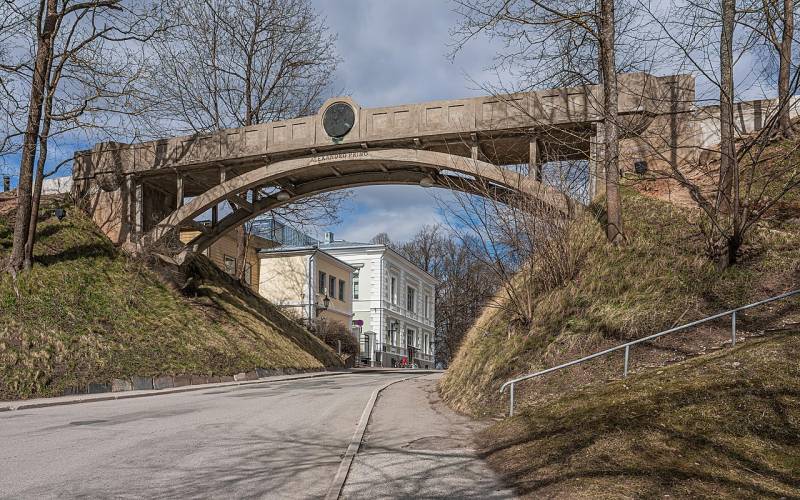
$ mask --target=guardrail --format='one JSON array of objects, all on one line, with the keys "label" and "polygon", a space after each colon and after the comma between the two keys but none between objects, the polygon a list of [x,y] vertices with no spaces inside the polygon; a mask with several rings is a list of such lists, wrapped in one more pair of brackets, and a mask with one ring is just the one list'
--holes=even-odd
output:
[{"label": "guardrail", "polygon": [[623,377],[627,377],[630,351],[631,346],[658,338],[662,336],[680,331],[711,321],[731,315],[731,347],[736,345],[736,324],[738,312],[800,294],[800,290],[795,290],[780,295],[723,312],[651,335],[604,350],[595,353],[573,361],[507,381],[500,388],[500,394],[505,392],[506,387],[510,387],[510,397],[509,416],[514,416],[514,387],[517,383],[537,377],[582,363],[620,350],[624,350]]}]

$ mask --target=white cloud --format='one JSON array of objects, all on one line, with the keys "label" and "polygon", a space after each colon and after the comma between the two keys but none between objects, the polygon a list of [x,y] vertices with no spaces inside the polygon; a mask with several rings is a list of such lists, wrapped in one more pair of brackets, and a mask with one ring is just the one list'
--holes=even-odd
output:
[{"label": "white cloud", "polygon": [[410,239],[424,224],[433,224],[443,221],[437,200],[448,196],[447,192],[440,189],[429,189],[413,186],[369,186],[353,190],[353,195],[341,216],[342,223],[326,229],[334,232],[337,239],[365,242],[380,232],[386,232],[393,241],[404,241]]}]

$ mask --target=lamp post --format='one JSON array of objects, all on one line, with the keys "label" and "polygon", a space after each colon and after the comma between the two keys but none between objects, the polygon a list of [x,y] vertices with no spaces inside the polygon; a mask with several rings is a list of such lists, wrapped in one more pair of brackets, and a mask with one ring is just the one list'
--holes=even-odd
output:
[{"label": "lamp post", "polygon": [[319,315],[319,313],[328,309],[330,304],[330,298],[326,295],[325,295],[322,301],[322,306],[320,306],[317,302],[316,309],[316,315]]}]

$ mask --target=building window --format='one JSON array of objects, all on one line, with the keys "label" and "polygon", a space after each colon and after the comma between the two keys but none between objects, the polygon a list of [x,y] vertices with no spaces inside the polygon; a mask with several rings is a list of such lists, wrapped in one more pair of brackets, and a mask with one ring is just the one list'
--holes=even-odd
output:
[{"label": "building window", "polygon": [[396,277],[391,277],[390,284],[390,293],[391,303],[396,306],[397,300]]},{"label": "building window", "polygon": [[392,345],[397,345],[396,343],[398,332],[399,323],[395,320],[391,319],[387,319],[386,343]]},{"label": "building window", "polygon": [[329,281],[329,287],[328,292],[329,296],[332,300],[336,298],[336,279],[334,276],[330,276]]},{"label": "building window", "polygon": [[415,312],[415,289],[409,286],[407,289],[407,296],[406,307],[409,312]]},{"label": "building window", "polygon": [[359,282],[358,278],[354,278],[352,286],[353,292],[353,300],[358,300],[359,298]]},{"label": "building window", "polygon": [[323,294],[327,293],[326,292],[326,284],[327,276],[325,272],[319,271],[318,293]]},{"label": "building window", "polygon": [[225,272],[232,276],[236,275],[236,259],[233,257],[224,254],[224,262]]},{"label": "building window", "polygon": [[426,294],[424,297],[424,316],[427,320],[430,316],[429,315],[429,296]]},{"label": "building window", "polygon": [[345,283],[343,280],[339,280],[338,284],[339,286],[339,297],[338,297],[340,301],[345,301]]},{"label": "building window", "polygon": [[243,279],[246,285],[252,285],[252,265],[249,263],[245,263],[244,266],[244,274]]},{"label": "building window", "polygon": [[409,347],[414,347],[414,336],[415,332],[411,329],[407,329],[406,338],[406,346]]}]

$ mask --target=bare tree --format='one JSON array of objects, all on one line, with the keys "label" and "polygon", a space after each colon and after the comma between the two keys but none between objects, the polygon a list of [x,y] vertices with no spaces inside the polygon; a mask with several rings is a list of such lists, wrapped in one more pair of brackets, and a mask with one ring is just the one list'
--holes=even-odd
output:
[{"label": "bare tree", "polygon": [[[673,67],[687,68],[702,76],[717,93],[719,133],[719,146],[712,146],[697,158],[677,161],[653,145],[654,156],[662,161],[655,163],[650,177],[670,179],[689,195],[696,206],[702,211],[701,228],[706,238],[709,256],[723,269],[736,264],[749,234],[762,218],[789,192],[797,188],[800,178],[793,159],[797,146],[791,142],[784,148],[772,148],[776,137],[781,137],[782,104],[788,108],[788,98],[767,116],[763,128],[757,133],[744,134],[736,128],[737,104],[737,87],[734,80],[735,64],[753,48],[754,27],[753,16],[762,16],[763,3],[722,0],[718,3],[687,1],[673,1],[667,14],[651,10],[649,3],[641,0],[640,11],[660,27],[659,45],[668,46],[674,55]],[[792,95],[798,88],[799,78],[796,72],[789,82],[787,95]],[[669,144],[669,137],[658,137],[659,141]],[[713,107],[707,117],[715,119]]]},{"label": "bare tree", "polygon": [[[158,30],[156,11],[149,3],[143,1],[128,6],[120,0],[94,0],[86,2],[67,0],[48,0],[44,2],[5,2],[7,6],[23,24],[22,37],[17,40],[16,61],[5,62],[0,68],[5,74],[5,80],[15,79],[15,89],[4,86],[5,91],[16,96],[14,102],[28,102],[24,107],[25,124],[6,135],[6,141],[22,136],[17,193],[17,208],[12,251],[8,266],[13,274],[31,267],[38,206],[44,167],[47,161],[47,147],[54,134],[79,129],[87,125],[83,118],[87,116],[106,116],[122,108],[113,109],[111,100],[130,93],[130,84],[137,76],[131,72],[132,43],[144,41]],[[30,42],[35,48],[32,55],[19,49]],[[54,121],[65,124],[57,130],[51,129]]]},{"label": "bare tree", "polygon": [[[593,240],[584,234],[591,225],[561,212],[554,210],[521,186],[501,189],[496,184],[480,179],[462,181],[453,179],[450,186],[457,191],[450,202],[444,201],[449,229],[493,276],[492,280],[500,291],[496,299],[487,304],[505,312],[512,329],[527,330],[534,320],[538,295],[557,288],[575,277],[593,244]],[[558,166],[563,170],[557,176],[551,174],[551,184],[555,184],[557,178],[564,179],[565,184],[557,187],[568,192],[573,179],[580,176],[573,171],[582,169],[580,162],[564,162]],[[497,166],[497,175],[506,176],[510,185],[514,187],[513,178],[505,167]]]},{"label": "bare tree", "polygon": [[[328,89],[338,61],[333,48],[335,39],[308,0],[203,0],[196,2],[169,0],[164,4],[176,27],[153,44],[153,63],[149,80],[153,88],[151,112],[147,117],[151,134],[198,133],[227,128],[247,126],[311,114],[320,105],[324,92]],[[327,194],[300,203],[300,209],[289,207],[280,212],[284,219],[301,214],[303,208],[325,206],[329,210],[315,211],[316,216],[333,214],[342,197],[336,194]],[[240,231],[239,254],[244,254],[249,232]],[[243,269],[238,273],[241,280]]]},{"label": "bare tree", "polygon": [[757,48],[763,47],[768,50],[757,51],[760,60],[762,55],[766,56],[761,64],[768,74],[773,72],[776,59],[778,64],[777,77],[779,106],[777,111],[779,130],[783,137],[790,138],[793,134],[790,115],[791,107],[791,76],[794,71],[792,57],[795,39],[794,30],[794,21],[796,5],[794,0],[744,0],[739,8],[744,13],[739,22],[751,33],[747,40]]},{"label": "bare tree", "polygon": [[[638,39],[629,37],[637,30],[638,18],[629,4],[618,0],[583,0],[574,1],[554,0],[457,0],[462,21],[454,32],[457,50],[480,33],[488,33],[505,41],[508,50],[498,56],[498,64],[517,73],[525,89],[579,85],[600,83],[603,87],[603,103],[596,103],[602,118],[602,174],[605,180],[607,221],[606,228],[608,240],[614,244],[624,240],[621,199],[619,189],[619,133],[617,72],[641,68],[643,62],[650,61],[641,53],[649,48]],[[623,58],[617,58],[620,45],[624,47]]]},{"label": "bare tree", "polygon": [[424,225],[411,239],[398,246],[398,252],[422,269],[435,277],[439,283],[435,291],[435,317],[436,331],[434,339],[436,350],[437,361],[447,362],[454,356],[464,337],[481,313],[483,308],[496,291],[498,285],[495,276],[482,259],[478,259],[480,244],[473,238],[467,237],[463,238],[455,237],[442,225]]},{"label": "bare tree", "polygon": [[389,247],[395,247],[389,236],[386,232],[380,232],[374,236],[370,239],[370,243],[375,244],[385,245]]}]

